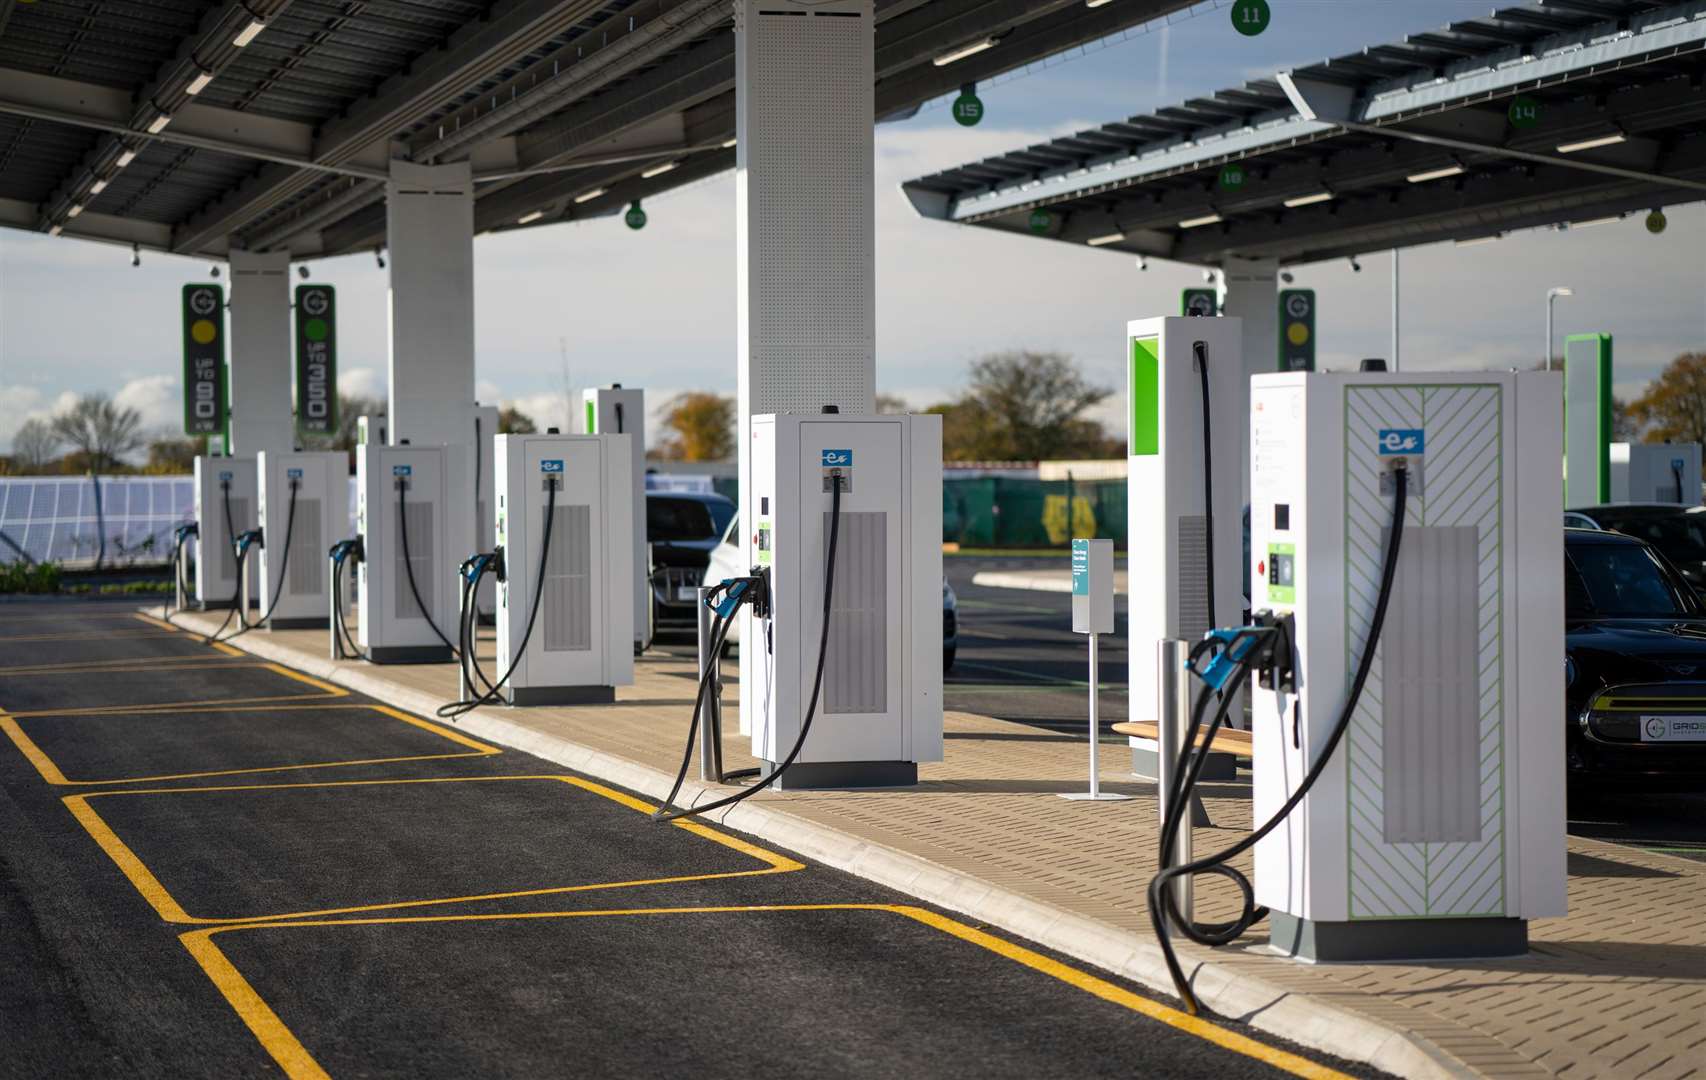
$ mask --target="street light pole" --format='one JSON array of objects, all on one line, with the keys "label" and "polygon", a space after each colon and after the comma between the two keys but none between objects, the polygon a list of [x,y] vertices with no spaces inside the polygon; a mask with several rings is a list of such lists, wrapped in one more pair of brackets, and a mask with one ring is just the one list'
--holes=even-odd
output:
[{"label": "street light pole", "polygon": [[1573,290],[1568,287],[1554,287],[1547,292],[1546,343],[1544,355],[1544,362],[1545,370],[1550,371],[1553,352],[1554,330],[1554,307],[1556,298],[1573,296]]}]

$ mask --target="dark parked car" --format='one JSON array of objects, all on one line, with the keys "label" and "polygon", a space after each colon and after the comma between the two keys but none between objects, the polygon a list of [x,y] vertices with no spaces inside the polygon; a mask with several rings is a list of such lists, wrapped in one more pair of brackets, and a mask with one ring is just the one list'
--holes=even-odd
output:
[{"label": "dark parked car", "polygon": [[1706,790],[1706,606],[1662,554],[1643,541],[1616,532],[1570,529],[1565,531],[1566,672],[1568,724],[1567,772],[1574,786],[1629,785],[1650,789]]},{"label": "dark parked car", "polygon": [[1706,507],[1658,503],[1625,503],[1578,508],[1566,512],[1567,523],[1572,515],[1584,518],[1600,529],[1616,531],[1644,540],[1656,547],[1696,591],[1706,591]]},{"label": "dark parked car", "polygon": [[735,503],[721,495],[709,493],[649,492],[646,497],[648,541],[651,549],[654,626],[658,629],[691,629],[697,625],[696,599],[709,557],[735,513]]}]

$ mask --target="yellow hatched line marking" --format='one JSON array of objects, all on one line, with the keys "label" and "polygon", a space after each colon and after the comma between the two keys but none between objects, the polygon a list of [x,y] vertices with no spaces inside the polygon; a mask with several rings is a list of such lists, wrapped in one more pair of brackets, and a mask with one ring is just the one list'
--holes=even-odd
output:
[{"label": "yellow hatched line marking", "polygon": [[138,638],[151,636],[157,631],[150,629],[127,629],[107,632],[88,631],[42,634],[8,635],[0,636],[0,642],[78,641],[101,640],[115,638]]},{"label": "yellow hatched line marking", "polygon": [[337,760],[112,779],[76,780],[68,778],[51,759],[22,729],[13,716],[0,711],[0,731],[5,733],[48,783],[57,786],[106,786],[271,773],[304,769],[343,767],[453,759],[501,754],[501,749],[473,740],[461,733],[401,712],[388,706],[374,704],[347,706],[302,706],[299,711],[321,711],[333,709],[365,709],[401,721],[468,748],[468,752],[401,756],[353,760]]},{"label": "yellow hatched line marking", "polygon": [[[126,705],[99,706],[84,708],[14,712],[9,715],[18,718],[28,718],[48,716],[68,716],[179,711],[189,708],[216,706],[243,706],[276,702],[312,701],[324,698],[349,697],[350,691],[275,663],[267,662],[253,665],[322,690],[320,694],[282,695]],[[228,667],[240,667],[249,665],[237,664]]]},{"label": "yellow hatched line marking", "polygon": [[186,656],[135,657],[33,665],[0,668],[0,676],[19,676],[93,673],[124,673],[147,671],[207,668],[244,668],[265,666],[263,662],[251,660],[233,660],[223,656]]},{"label": "yellow hatched line marking", "polygon": [[168,621],[140,612],[132,612],[130,616],[155,628],[168,632],[180,632],[180,628]]},{"label": "yellow hatched line marking", "polygon": [[1139,995],[1109,981],[943,915],[916,906],[869,903],[834,903],[690,907],[498,914],[463,914],[237,924],[184,932],[179,938],[264,1048],[292,1080],[330,1080],[327,1073],[211,940],[217,934],[242,930],[432,923],[484,922],[559,919],[829,911],[871,911],[899,915],[986,950],[1101,999],[1233,1052],[1307,1080],[1351,1080],[1345,1074]]},{"label": "yellow hatched line marking", "polygon": [[642,813],[651,813],[656,807],[593,781],[562,775],[512,776],[340,781],[129,790],[63,796],[67,808],[132,884],[167,923],[204,925],[249,924],[372,911],[383,911],[591,891],[769,875],[804,870],[805,865],[789,857],[769,851],[696,821],[676,821],[671,825],[765,863],[763,869],[671,876],[625,881],[536,888],[452,897],[390,902],[275,914],[221,917],[202,917],[189,914],[90,805],[91,799],[131,795],[190,795],[214,792],[260,791],[413,784],[474,783],[524,780],[560,782],[577,787]]}]

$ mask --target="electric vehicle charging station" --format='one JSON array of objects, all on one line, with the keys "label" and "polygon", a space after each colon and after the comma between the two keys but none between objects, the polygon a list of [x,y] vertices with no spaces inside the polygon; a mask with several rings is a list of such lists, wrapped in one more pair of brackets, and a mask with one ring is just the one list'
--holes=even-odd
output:
[{"label": "electric vehicle charging station", "polygon": [[[218,457],[205,455],[194,458],[194,508],[198,529],[194,582],[196,604],[201,610],[229,608],[236,605],[239,591],[237,544],[240,536],[259,527],[257,462],[253,456]],[[245,560],[251,591],[259,578],[255,560]]]},{"label": "electric vehicle charging station", "polygon": [[[1129,415],[1128,472],[1128,568],[1131,581],[1162,584],[1130,591],[1128,613],[1130,712],[1135,719],[1153,714],[1159,703],[1158,642],[1170,639],[1198,641],[1212,628],[1243,622],[1242,547],[1243,434],[1248,428],[1248,378],[1243,355],[1243,321],[1236,317],[1160,317],[1129,322],[1126,335]],[[1135,773],[1160,776],[1151,766],[1160,748],[1151,740],[1131,736]],[[1212,482],[1212,513],[1206,513],[1205,477]],[[1211,611],[1207,584],[1211,571],[1215,585]],[[1211,768],[1231,765],[1213,754]],[[1198,353],[1206,360],[1206,377]]]},{"label": "electric vehicle charging station", "polygon": [[584,430],[586,434],[628,434],[631,438],[632,525],[633,629],[635,655],[650,646],[652,633],[652,597],[645,495],[645,418],[644,390],[614,384],[606,388],[596,388],[583,391]]},{"label": "electric vehicle charging station", "polygon": [[[858,416],[826,415],[755,415],[751,427],[753,491],[751,537],[759,572],[768,572],[767,610],[760,616],[748,605],[742,613],[741,725],[766,776],[787,760],[807,721],[811,726],[796,758],[774,783],[777,788],[888,786],[916,783],[918,762],[941,761],[943,752],[941,629],[941,418],[934,416]],[[827,648],[818,667],[831,530],[836,531],[834,574]],[[841,488],[836,522],[835,485]]]},{"label": "electric vehicle charging station", "polygon": [[630,435],[503,435],[496,439],[496,534],[502,569],[497,591],[497,670],[504,699],[511,705],[550,705],[613,702],[616,686],[633,684],[632,608],[626,584],[633,576]]},{"label": "electric vehicle charging station", "polygon": [[259,607],[270,630],[326,626],[331,582],[327,574],[326,553],[346,526],[348,501],[347,456],[342,452],[309,452],[277,453],[262,451],[256,456],[262,540],[259,550]]},{"label": "electric vehicle charging station", "polygon": [[[1254,821],[1266,822],[1292,797],[1301,779],[1329,748],[1344,715],[1342,741],[1294,812],[1255,844],[1255,902],[1271,908],[1271,942],[1280,952],[1314,960],[1354,961],[1508,955],[1526,950],[1528,919],[1565,915],[1563,594],[1558,447],[1562,444],[1560,376],[1544,373],[1271,374],[1254,377],[1251,406],[1253,607],[1292,618],[1290,677],[1264,675],[1253,695]],[[1372,657],[1365,657],[1401,489],[1405,510],[1384,623]],[[1362,664],[1368,668],[1354,712],[1345,714],[1347,689]]]},{"label": "electric vehicle charging station", "polygon": [[1611,501],[1669,503],[1692,506],[1701,504],[1702,449],[1699,443],[1612,443],[1609,448]]},{"label": "electric vehicle charging station", "polygon": [[[456,511],[448,503],[449,492],[466,490],[467,447],[365,444],[357,447],[358,532],[363,556],[357,568],[358,644],[370,661],[377,663],[422,663],[451,661],[453,649],[444,633],[456,624],[457,598],[445,569],[450,552],[466,549],[469,543],[451,546],[456,541],[450,521]],[[471,541],[472,528],[463,529]]]}]

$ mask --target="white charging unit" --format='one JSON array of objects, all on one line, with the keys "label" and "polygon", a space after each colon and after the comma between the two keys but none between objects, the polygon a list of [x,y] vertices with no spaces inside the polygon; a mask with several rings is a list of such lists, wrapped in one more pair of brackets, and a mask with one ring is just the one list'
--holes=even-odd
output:
[{"label": "white charging unit", "polygon": [[347,527],[348,499],[348,457],[343,451],[278,453],[262,451],[257,456],[262,542],[258,549],[259,607],[261,613],[270,612],[269,630],[326,626],[331,584],[328,575],[327,552]]},{"label": "white charging unit", "polygon": [[[626,584],[632,578],[630,435],[505,435],[497,437],[496,533],[503,550],[504,579],[497,588],[497,652],[495,677],[511,672],[501,691],[512,706],[613,702],[616,687],[633,683],[632,603]],[[539,609],[530,635],[526,632],[537,592]],[[549,548],[541,568],[549,505]]]},{"label": "white charging unit", "polygon": [[1699,443],[1611,443],[1609,449],[1611,498],[1612,502],[1667,503],[1695,506],[1702,503],[1702,449]]},{"label": "white charging unit", "polygon": [[638,652],[649,646],[652,634],[652,598],[645,493],[645,407],[643,390],[614,384],[609,387],[583,390],[584,431],[589,434],[626,434],[630,436],[631,462],[630,474],[634,489],[631,533],[633,547],[632,574],[634,649]]},{"label": "white charging unit", "polygon": [[769,571],[769,614],[762,619],[742,608],[741,722],[766,773],[774,770],[798,741],[816,679],[835,476],[842,485],[830,629],[817,711],[799,757],[776,783],[783,788],[899,785],[917,782],[917,764],[943,758],[942,677],[941,422],[937,416],[861,416],[827,415],[755,415],[751,427],[754,519],[748,527],[759,567]]},{"label": "white charging unit", "polygon": [[[1210,628],[1240,624],[1244,605],[1242,571],[1243,443],[1248,424],[1248,378],[1244,364],[1242,320],[1236,318],[1158,317],[1129,322],[1125,342],[1128,383],[1128,577],[1133,584],[1128,599],[1129,717],[1159,720],[1158,643],[1166,638],[1198,642]],[[1213,538],[1205,510],[1204,386],[1197,356],[1198,342],[1207,359],[1213,498]],[[1133,771],[1145,777],[1159,776],[1156,741],[1132,735]],[[1216,753],[1205,764],[1204,778],[1231,780],[1234,762]],[[1214,558],[1215,594],[1211,619],[1207,580],[1210,545]]]},{"label": "white charging unit", "polygon": [[[194,580],[196,605],[202,610],[234,607],[238,588],[235,538],[259,525],[257,468],[255,456],[203,456],[194,458],[194,508],[198,529]],[[251,595],[258,581],[258,561],[252,548],[247,562]]]},{"label": "white charging unit", "polygon": [[1271,909],[1271,943],[1278,951],[1310,959],[1356,961],[1507,955],[1526,950],[1528,920],[1565,914],[1563,533],[1559,523],[1562,378],[1548,373],[1377,373],[1267,374],[1252,378],[1252,574],[1254,607],[1295,617],[1296,687],[1253,690],[1254,821],[1268,821],[1320,755],[1345,705],[1376,607],[1394,507],[1395,462],[1408,466],[1407,509],[1390,604],[1365,688],[1342,741],[1300,806],[1255,848],[1255,901]]},{"label": "white charging unit", "polygon": [[[358,642],[369,660],[378,663],[417,663],[449,661],[452,653],[438,634],[454,635],[458,603],[456,566],[469,553],[451,545],[450,514],[459,512],[465,521],[470,509],[448,506],[448,492],[466,490],[464,470],[470,467],[468,447],[366,444],[357,447],[357,521],[363,556],[357,572],[358,610]],[[404,508],[407,513],[407,557],[402,533]]]}]

